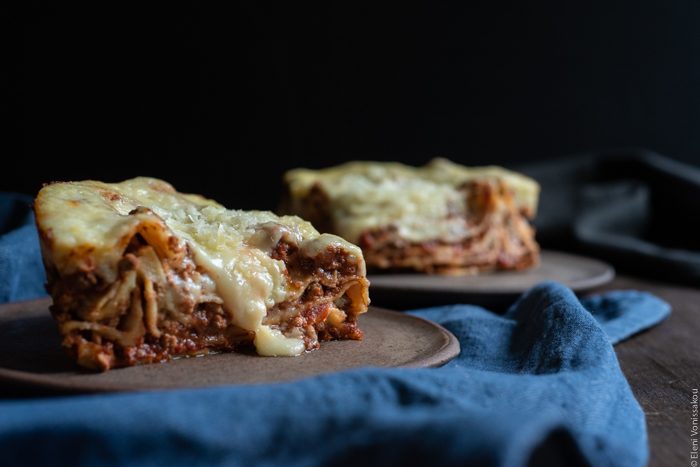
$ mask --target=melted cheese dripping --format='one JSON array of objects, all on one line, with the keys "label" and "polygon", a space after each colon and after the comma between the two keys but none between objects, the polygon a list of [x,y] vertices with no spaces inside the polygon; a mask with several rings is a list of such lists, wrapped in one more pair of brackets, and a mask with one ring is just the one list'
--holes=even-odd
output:
[{"label": "melted cheese dripping", "polygon": [[[149,208],[163,220],[181,243],[187,242],[193,251],[195,264],[207,272],[205,283],[214,282],[217,294],[232,313],[232,323],[255,333],[256,350],[262,355],[299,355],[306,348],[300,338],[286,336],[262,323],[268,309],[299,291],[289,289],[285,275],[285,263],[270,258],[270,252],[282,238],[309,250],[311,257],[330,245],[338,244],[357,258],[358,266],[365,267],[360,249],[338,237],[320,234],[310,224],[295,216],[279,217],[269,212],[228,210],[217,203],[198,196],[178,193],[168,183],[152,178],[140,177],[114,184],[91,181],[50,185],[38,198],[37,202],[46,230],[52,232],[52,260],[59,269],[69,274],[76,264],[69,259],[79,248],[89,252],[99,268],[99,273],[108,280],[116,279],[116,265],[121,254],[120,243],[136,224],[150,215],[141,213],[132,215],[139,206]],[[203,293],[211,293],[211,286],[207,286]],[[193,295],[198,296],[200,291],[193,291]]]},{"label": "melted cheese dripping", "polygon": [[265,212],[254,212],[232,211],[212,206],[206,206],[200,209],[194,205],[188,205],[182,210],[165,210],[157,206],[152,207],[153,211],[160,216],[177,235],[189,242],[193,249],[195,263],[204,269],[216,284],[217,292],[229,310],[235,310],[231,317],[232,323],[255,333],[254,343],[258,354],[266,356],[289,356],[301,354],[306,348],[300,338],[286,336],[279,331],[262,324],[268,309],[285,300],[288,294],[284,262],[272,259],[269,254],[283,234],[287,234],[299,245],[304,237],[318,236],[309,225],[300,227],[306,232],[302,232],[297,223],[281,224],[276,216]]}]

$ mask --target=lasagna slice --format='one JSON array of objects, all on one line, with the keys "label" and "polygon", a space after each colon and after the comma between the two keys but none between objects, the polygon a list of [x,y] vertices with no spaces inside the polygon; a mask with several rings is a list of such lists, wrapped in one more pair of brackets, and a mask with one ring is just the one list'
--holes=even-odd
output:
[{"label": "lasagna slice", "polygon": [[169,184],[157,179],[141,177],[114,184],[90,181],[47,184],[37,195],[34,207],[47,279],[47,289],[54,301],[50,311],[60,327],[64,349],[84,367],[101,370],[230,350],[252,345],[261,356],[292,356],[319,347],[319,341],[335,339],[361,339],[362,333],[357,324],[358,315],[367,311],[369,301],[364,259],[361,250],[340,237],[319,233],[311,224],[293,216],[279,217],[269,212],[230,210],[201,196],[179,193]]},{"label": "lasagna slice", "polygon": [[535,181],[521,174],[495,166],[468,168],[438,157],[426,165],[418,168],[396,163],[364,162],[357,161],[320,170],[295,169],[286,173],[284,179],[286,191],[279,209],[280,213],[297,215],[309,221],[321,231],[336,234],[361,247],[370,272],[386,271],[455,274],[471,274],[495,270],[521,270],[539,265],[539,247],[534,238],[534,230],[527,220],[535,217],[540,187]]}]

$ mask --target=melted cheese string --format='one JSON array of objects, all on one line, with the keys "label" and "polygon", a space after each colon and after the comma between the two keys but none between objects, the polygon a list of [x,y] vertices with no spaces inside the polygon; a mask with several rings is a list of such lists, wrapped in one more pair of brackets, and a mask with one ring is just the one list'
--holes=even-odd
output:
[{"label": "melted cheese string", "polygon": [[[36,198],[36,212],[42,226],[43,238],[51,238],[50,243],[43,243],[44,253],[62,274],[71,274],[83,269],[91,270],[108,282],[118,280],[118,264],[129,241],[136,233],[140,233],[159,255],[184,254],[186,242],[192,248],[195,264],[207,272],[226,308],[230,311],[233,323],[255,334],[255,345],[260,355],[297,355],[304,351],[304,342],[299,338],[286,336],[277,330],[262,324],[268,309],[288,299],[296,292],[287,285],[284,262],[271,258],[270,252],[283,237],[301,248],[309,246],[312,256],[323,248],[337,244],[354,256],[360,268],[365,268],[359,248],[338,237],[322,235],[309,223],[295,216],[277,216],[270,212],[228,210],[217,203],[198,196],[179,193],[169,184],[153,178],[140,177],[114,184],[93,181],[55,184],[45,187]],[[152,334],[156,335],[153,287],[147,282],[145,293],[147,297],[147,324]],[[203,290],[192,290],[192,295],[198,297]],[[197,284],[188,282],[182,286],[195,288]],[[169,244],[174,233],[177,245]],[[210,286],[203,293],[211,293]]]}]

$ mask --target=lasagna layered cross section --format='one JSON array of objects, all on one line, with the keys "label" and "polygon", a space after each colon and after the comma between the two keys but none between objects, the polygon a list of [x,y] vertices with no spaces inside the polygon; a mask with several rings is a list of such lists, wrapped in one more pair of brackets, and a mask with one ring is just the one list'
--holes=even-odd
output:
[{"label": "lasagna layered cross section", "polygon": [[534,237],[534,229],[529,222],[536,214],[540,186],[529,177],[497,166],[466,167],[438,157],[423,167],[415,167],[393,162],[374,162],[356,161],[320,170],[295,169],[285,174],[286,193],[280,207],[280,213],[298,215],[309,221],[321,231],[336,234],[361,247],[370,272],[410,272],[456,274],[470,274],[498,270],[521,270],[537,266],[539,262],[539,247]]},{"label": "lasagna layered cross section", "polygon": [[53,298],[52,314],[58,323],[64,349],[84,367],[101,370],[237,349],[242,346],[254,347],[260,355],[293,356],[318,347],[321,341],[335,339],[361,339],[362,333],[357,324],[359,314],[366,312],[369,301],[364,259],[359,248],[334,235],[320,234],[307,222],[293,216],[280,217],[268,212],[230,210],[201,196],[179,193],[170,185],[158,179],[142,177],[112,184],[94,181],[55,183],[43,187],[35,202],[35,213],[47,278],[47,290]]}]

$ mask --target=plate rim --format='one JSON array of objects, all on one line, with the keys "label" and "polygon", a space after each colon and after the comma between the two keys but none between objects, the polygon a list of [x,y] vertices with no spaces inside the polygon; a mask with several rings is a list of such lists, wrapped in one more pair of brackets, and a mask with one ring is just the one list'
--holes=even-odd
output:
[{"label": "plate rim", "polygon": [[[279,381],[253,382],[233,382],[202,385],[158,386],[132,385],[126,384],[117,386],[99,381],[92,381],[87,384],[82,384],[74,378],[57,377],[26,371],[0,367],[0,383],[7,383],[11,385],[47,391],[55,395],[73,394],[117,393],[147,391],[161,391],[195,389],[203,389],[216,387],[290,383],[301,380],[338,372],[352,371],[364,368],[437,368],[444,365],[459,355],[461,349],[459,341],[451,332],[438,323],[422,317],[371,305],[369,312],[410,321],[414,320],[426,323],[439,332],[444,340],[442,346],[436,351],[429,355],[410,360],[400,365],[385,367],[369,365],[351,368],[342,368],[334,371],[305,376],[295,379]],[[0,304],[0,314],[18,312],[30,306],[41,307],[46,306],[47,311],[52,302],[51,296],[41,298]],[[111,371],[119,371],[119,369],[112,369]]]},{"label": "plate rim", "polygon": [[[460,290],[456,288],[424,287],[416,287],[412,285],[397,284],[393,285],[385,285],[373,283],[371,279],[383,276],[427,276],[440,277],[436,275],[420,274],[407,274],[384,275],[376,274],[367,275],[370,282],[370,296],[373,289],[382,293],[390,293],[394,291],[407,291],[412,293],[443,294],[450,294],[456,296],[485,297],[506,296],[518,296],[530,289],[534,285],[520,288],[514,288],[502,290],[470,288]],[[603,272],[598,276],[561,283],[575,292],[584,292],[611,282],[616,276],[615,268],[609,263],[600,259],[557,250],[542,249],[541,254],[545,256],[556,256],[597,265]],[[497,276],[498,272],[489,273]]]}]

